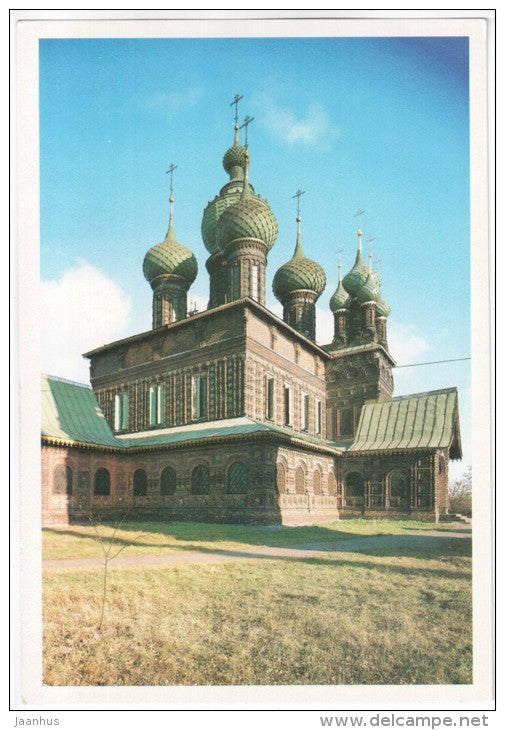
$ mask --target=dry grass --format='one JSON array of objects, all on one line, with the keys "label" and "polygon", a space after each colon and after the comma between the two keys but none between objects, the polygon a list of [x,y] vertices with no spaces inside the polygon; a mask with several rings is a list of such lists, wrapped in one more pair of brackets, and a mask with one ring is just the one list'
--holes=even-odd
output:
[{"label": "dry grass", "polygon": [[393,684],[454,684],[471,682],[471,570],[468,540],[448,540],[452,548],[450,557],[427,551],[375,555],[366,553],[325,554],[319,559],[277,559],[269,561],[143,570],[116,570],[111,573],[106,616],[102,631],[96,630],[100,609],[101,574],[94,572],[45,574],[44,605],[44,678],[47,685]]},{"label": "dry grass", "polygon": [[[421,531],[437,529],[446,530],[461,527],[457,525],[427,523],[423,522],[355,519],[338,521],[321,526],[293,527],[267,527],[197,523],[133,522],[125,523],[112,539],[118,546],[127,545],[122,556],[129,556],[170,553],[183,550],[214,549],[226,550],[241,549],[246,545],[287,546],[318,542],[332,542],[361,535],[417,534]],[[98,557],[103,553],[92,525],[73,525],[43,529],[43,559],[54,559]],[[115,526],[105,523],[98,526],[100,533],[108,539],[112,538]]]}]

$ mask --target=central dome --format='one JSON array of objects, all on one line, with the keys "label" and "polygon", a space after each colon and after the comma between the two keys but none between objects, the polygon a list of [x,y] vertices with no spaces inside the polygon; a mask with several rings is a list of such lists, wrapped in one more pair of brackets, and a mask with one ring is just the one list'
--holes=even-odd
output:
[{"label": "central dome", "polygon": [[275,242],[278,232],[278,226],[277,221],[267,201],[256,195],[243,195],[239,201],[231,205],[223,212],[218,221],[216,229],[216,238],[218,247],[222,252],[231,241],[242,238],[251,238],[258,239],[265,243],[268,249],[271,249]]},{"label": "central dome", "polygon": [[226,208],[218,220],[215,231],[216,240],[218,248],[222,253],[231,241],[243,238],[253,238],[264,242],[268,249],[271,249],[275,242],[278,232],[278,223],[267,201],[252,193],[248,178],[249,155],[246,149],[245,158],[244,182],[240,200]]}]

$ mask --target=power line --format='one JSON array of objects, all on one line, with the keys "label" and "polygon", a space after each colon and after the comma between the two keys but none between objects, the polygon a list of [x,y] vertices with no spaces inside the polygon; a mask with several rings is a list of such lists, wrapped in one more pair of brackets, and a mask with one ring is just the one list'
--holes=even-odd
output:
[{"label": "power line", "polygon": [[464,357],[462,358],[449,359],[443,360],[426,362],[409,364],[405,365],[397,365],[395,369],[401,368],[421,366],[426,365],[446,363],[453,362],[462,361],[466,361],[471,359],[471,357]]}]

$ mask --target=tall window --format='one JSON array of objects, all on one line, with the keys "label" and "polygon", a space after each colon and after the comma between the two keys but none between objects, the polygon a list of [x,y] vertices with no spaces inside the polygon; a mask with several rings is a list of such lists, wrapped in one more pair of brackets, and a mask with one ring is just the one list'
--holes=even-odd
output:
[{"label": "tall window", "polygon": [[160,482],[160,495],[165,496],[173,495],[176,490],[176,482],[177,484],[176,474],[175,470],[171,467],[165,467],[161,473]]},{"label": "tall window", "polygon": [[207,376],[204,374],[194,374],[192,380],[192,419],[199,419],[207,417]]},{"label": "tall window", "polygon": [[251,296],[255,301],[259,301],[259,267],[257,263],[253,263],[251,269]]},{"label": "tall window", "polygon": [[305,474],[303,469],[300,465],[296,470],[295,475],[295,490],[296,494],[300,494],[301,495],[305,494]]},{"label": "tall window", "polygon": [[316,399],[315,406],[316,406],[315,411],[315,427],[317,435],[321,435],[322,431],[322,404],[320,399]]},{"label": "tall window", "polygon": [[292,425],[292,388],[288,385],[284,385],[284,421],[285,425]]},{"label": "tall window", "polygon": [[97,496],[110,496],[110,474],[108,470],[102,467],[97,470],[95,474],[94,487],[94,494]]},{"label": "tall window", "polygon": [[240,271],[239,266],[240,265],[236,264],[232,266],[231,273],[231,297],[233,301],[239,298],[240,294]]},{"label": "tall window", "polygon": [[208,494],[209,492],[210,477],[209,470],[205,465],[198,465],[193,469],[191,479],[191,492],[194,494]]},{"label": "tall window", "polygon": [[133,496],[147,496],[147,476],[145,470],[141,469],[137,469],[134,474],[133,483]]},{"label": "tall window", "polygon": [[249,479],[247,466],[242,462],[234,462],[228,470],[227,491],[228,494],[241,494],[247,492],[248,483]]},{"label": "tall window", "polygon": [[274,412],[275,414],[274,405],[274,378],[269,376],[268,376],[266,380],[266,418],[270,420],[274,420]]},{"label": "tall window", "polygon": [[340,436],[348,436],[352,435],[352,420],[351,409],[344,409],[340,411]]},{"label": "tall window", "polygon": [[150,426],[159,425],[164,423],[164,413],[165,389],[163,384],[158,384],[150,386],[149,397],[149,422]]},{"label": "tall window", "polygon": [[122,392],[115,395],[114,429],[117,431],[122,431],[128,429],[128,396],[127,392]]},{"label": "tall window", "polygon": [[300,423],[302,431],[308,431],[309,419],[309,398],[308,394],[302,392],[300,395]]}]

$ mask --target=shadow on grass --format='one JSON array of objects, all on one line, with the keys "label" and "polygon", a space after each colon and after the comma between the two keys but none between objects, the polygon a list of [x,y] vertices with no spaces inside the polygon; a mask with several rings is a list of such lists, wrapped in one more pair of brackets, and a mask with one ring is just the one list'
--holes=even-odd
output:
[{"label": "shadow on grass", "polygon": [[[181,542],[194,543],[230,542],[248,545],[259,545],[267,547],[297,547],[309,544],[319,545],[314,549],[327,549],[337,542],[358,539],[368,539],[378,536],[408,535],[413,531],[421,534],[428,529],[437,529],[437,525],[423,525],[403,522],[392,525],[387,521],[355,520],[359,530],[351,531],[340,529],[345,522],[335,523],[335,527],[323,526],[260,526],[183,522],[125,522],[121,527],[122,536],[106,537],[108,543],[120,546],[125,545],[166,550],[182,548]],[[97,540],[93,534],[84,534],[75,527],[61,529],[45,528],[46,532],[58,535],[67,535],[78,539]],[[129,540],[123,533],[140,533],[142,539]],[[149,533],[158,536],[164,536],[169,540],[165,543],[148,537]],[[470,528],[461,528],[450,532],[471,534]],[[103,526],[113,528],[112,523],[103,522]],[[374,529],[375,535],[366,531]],[[194,544],[191,549],[198,549]]]},{"label": "shadow on grass", "polygon": [[[201,564],[208,564],[205,558],[214,556],[228,560],[277,560],[338,567],[338,559],[341,554],[343,558],[342,565],[352,564],[360,567],[388,572],[394,571],[405,574],[421,573],[443,577],[465,577],[467,574],[438,568],[432,568],[361,562],[353,560],[349,555],[354,554],[364,557],[414,558],[421,560],[443,560],[447,558],[471,556],[472,547],[471,540],[459,537],[439,537],[431,535],[408,535],[366,536],[346,533],[348,539],[333,539],[318,544],[311,543],[299,545],[261,545],[267,549],[272,548],[272,552],[255,552],[251,550],[239,550],[231,548],[214,548],[205,546],[197,542],[183,545],[159,545],[155,543],[141,542],[130,543],[127,539],[117,537],[109,541],[119,545],[138,547],[159,547],[161,553],[130,556],[126,554],[116,560],[114,567],[125,567],[169,566],[184,563],[199,563],[198,559],[192,560],[187,553],[196,553],[202,557]],[[80,568],[92,567],[98,558],[69,559],[69,563],[80,562]],[[277,552],[276,548],[280,550],[284,548],[291,550],[288,555]],[[296,551],[309,551],[317,555],[296,554]],[[72,530],[56,531],[76,536]],[[188,561],[176,559],[184,554],[188,557]],[[84,534],[77,534],[77,536],[87,538]],[[52,561],[46,561],[49,568]]]}]

